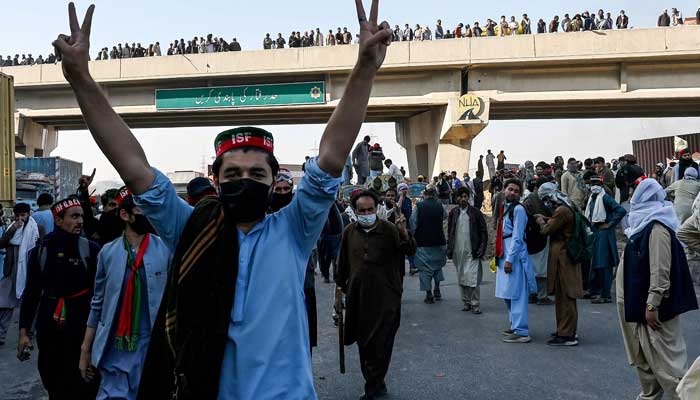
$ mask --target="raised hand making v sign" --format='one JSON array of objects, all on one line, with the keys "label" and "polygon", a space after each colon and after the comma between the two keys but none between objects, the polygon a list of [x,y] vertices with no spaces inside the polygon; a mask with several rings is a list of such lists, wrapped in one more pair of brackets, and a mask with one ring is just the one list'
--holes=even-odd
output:
[{"label": "raised hand making v sign", "polygon": [[[246,127],[224,131],[217,137],[213,179],[220,196],[203,201],[193,208],[181,200],[167,177],[151,167],[141,146],[90,75],[88,66],[90,33],[94,6],[88,9],[82,27],[78,22],[74,5],[69,5],[70,36],[61,34],[53,44],[63,54],[63,73],[73,89],[90,132],[98,145],[132,192],[136,203],[174,253],[160,312],[155,320],[139,388],[143,398],[164,398],[174,392],[182,399],[218,398],[223,399],[316,399],[311,363],[303,284],[307,262],[334,201],[345,162],[364,120],[374,79],[385,58],[392,34],[387,22],[377,23],[379,0],[373,0],[368,20],[361,0],[355,0],[361,35],[357,61],[348,79],[341,98],[328,123],[321,140],[318,159],[310,159],[292,202],[273,216],[265,215],[279,165],[274,155],[274,135],[262,129]],[[336,49],[324,50],[330,58]],[[205,240],[208,246],[199,246],[200,240]],[[246,137],[241,145],[237,137]]]}]

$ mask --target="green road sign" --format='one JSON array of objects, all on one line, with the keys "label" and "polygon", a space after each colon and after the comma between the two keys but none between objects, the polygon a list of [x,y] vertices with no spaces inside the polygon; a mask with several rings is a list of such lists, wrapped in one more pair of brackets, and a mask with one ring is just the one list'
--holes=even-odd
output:
[{"label": "green road sign", "polygon": [[235,108],[319,104],[325,104],[325,87],[324,82],[304,82],[300,83],[269,84],[179,89],[159,89],[155,91],[156,110],[191,109],[226,108]]}]

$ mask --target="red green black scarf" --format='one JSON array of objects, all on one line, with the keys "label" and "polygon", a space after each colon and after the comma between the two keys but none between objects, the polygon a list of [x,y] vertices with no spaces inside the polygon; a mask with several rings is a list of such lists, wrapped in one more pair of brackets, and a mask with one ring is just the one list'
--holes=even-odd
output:
[{"label": "red green black scarf", "polygon": [[140,276],[143,264],[143,258],[148,247],[150,235],[146,234],[143,239],[135,257],[133,251],[124,234],[123,237],[123,243],[127,256],[127,263],[126,267],[130,269],[130,273],[127,280],[119,315],[119,318],[115,341],[115,347],[120,350],[132,352],[136,351],[138,343],[138,336],[140,323],[142,294],[142,281]]}]

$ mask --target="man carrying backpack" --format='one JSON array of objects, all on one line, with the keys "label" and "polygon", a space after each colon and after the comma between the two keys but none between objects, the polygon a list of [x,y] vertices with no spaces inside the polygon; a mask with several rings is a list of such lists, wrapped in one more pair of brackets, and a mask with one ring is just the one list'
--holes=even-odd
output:
[{"label": "man carrying backpack", "polygon": [[580,263],[573,260],[569,253],[568,244],[575,235],[576,219],[575,209],[569,199],[557,189],[556,183],[549,182],[542,185],[538,191],[538,195],[548,209],[554,210],[551,219],[537,214],[537,220],[543,234],[549,235],[548,286],[548,293],[555,296],[555,306],[557,330],[547,344],[553,346],[576,346],[578,342],[576,334],[578,315],[576,300],[583,297],[583,292],[580,268]]},{"label": "man carrying backpack", "polygon": [[81,236],[84,214],[79,199],[69,198],[54,204],[51,209],[55,223],[55,230],[45,236],[41,244],[33,249],[29,254],[26,285],[23,295],[19,320],[20,333],[17,356],[21,361],[26,361],[33,346],[30,333],[36,321],[36,338],[39,354],[37,362],[41,380],[51,399],[95,399],[99,381],[85,382],[80,375],[79,362],[82,341],[90,309],[99,245]]},{"label": "man carrying backpack", "polygon": [[527,222],[527,215],[524,207],[518,202],[522,191],[522,183],[516,179],[508,179],[504,184],[505,205],[496,209],[498,213],[495,252],[497,263],[495,293],[496,297],[504,299],[508,310],[511,327],[503,332],[504,336],[503,341],[507,343],[528,343],[532,340],[529,334],[528,303],[529,294],[536,292],[536,285],[531,265],[529,261],[527,246],[525,242],[525,233]]}]

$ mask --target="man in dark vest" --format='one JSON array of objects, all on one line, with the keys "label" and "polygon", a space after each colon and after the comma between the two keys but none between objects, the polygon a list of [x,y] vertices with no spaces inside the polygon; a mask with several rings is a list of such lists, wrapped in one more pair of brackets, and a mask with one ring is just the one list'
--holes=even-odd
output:
[{"label": "man in dark vest", "polygon": [[20,334],[17,355],[21,361],[26,361],[33,346],[30,333],[36,322],[36,339],[38,346],[38,368],[42,383],[52,399],[95,399],[100,380],[87,383],[81,377],[79,366],[82,340],[89,314],[94,283],[99,245],[82,237],[83,221],[83,208],[79,200],[72,198],[60,201],[52,207],[55,225],[54,231],[46,235],[41,243],[30,253],[27,274],[27,280],[20,311]]},{"label": "man in dark vest", "polygon": [[71,36],[62,35],[53,43],[63,53],[63,71],[75,94],[83,116],[96,142],[134,195],[135,204],[140,207],[174,254],[168,282],[152,335],[139,390],[139,398],[150,399],[176,398],[182,399],[310,399],[316,397],[312,372],[303,289],[307,262],[337,193],[346,159],[363,123],[374,79],[384,60],[392,31],[386,22],[377,24],[378,0],[374,0],[370,15],[366,14],[361,2],[356,2],[361,31],[357,63],[347,82],[344,94],[329,121],[320,143],[319,156],[306,162],[306,171],[290,204],[275,214],[267,215],[279,165],[274,155],[274,141],[271,133],[259,128],[243,127],[222,132],[215,140],[216,159],[213,165],[213,180],[220,196],[202,199],[194,209],[182,200],[167,177],[149,164],[143,149],[121,117],[113,110],[101,89],[91,76],[88,66],[89,38],[94,7],[89,7],[84,23],[80,27],[73,4],[69,5]]},{"label": "man in dark vest", "polygon": [[448,217],[443,205],[438,200],[437,189],[432,185],[428,185],[423,194],[424,201],[418,203],[411,217],[410,225],[416,241],[416,250],[415,263],[419,272],[420,284],[420,290],[426,292],[425,303],[432,304],[437,300],[442,300],[439,283],[444,280],[442,269],[446,264],[446,241],[442,222]]},{"label": "man in dark vest", "polygon": [[642,177],[632,184],[637,185],[632,196],[628,228],[624,231],[629,240],[625,248],[623,261],[618,268],[616,280],[617,307],[628,361],[636,369],[642,389],[639,398],[660,400],[665,392],[673,399],[678,399],[675,390],[686,370],[687,352],[680,322],[680,315],[688,311],[699,309],[683,247],[675,235],[680,223],[671,203],[666,201],[666,192],[656,180]]}]

